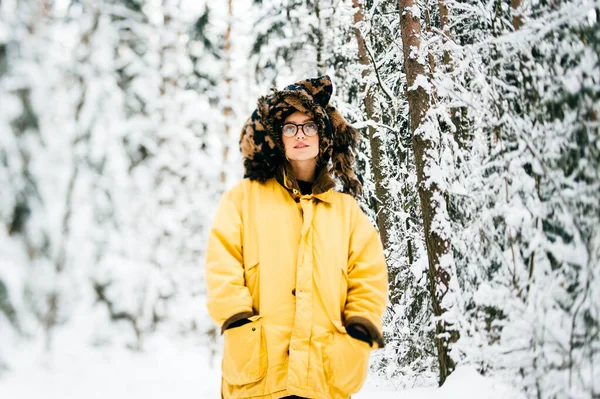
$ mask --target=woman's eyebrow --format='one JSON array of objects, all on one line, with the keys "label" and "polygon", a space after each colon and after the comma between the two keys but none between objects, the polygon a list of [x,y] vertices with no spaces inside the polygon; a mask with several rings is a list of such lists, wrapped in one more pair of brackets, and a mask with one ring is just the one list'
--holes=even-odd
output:
[{"label": "woman's eyebrow", "polygon": [[307,119],[306,119],[298,121],[287,121],[283,123],[285,124],[289,123],[293,124],[298,123],[304,123],[313,122],[315,121],[311,118]]}]

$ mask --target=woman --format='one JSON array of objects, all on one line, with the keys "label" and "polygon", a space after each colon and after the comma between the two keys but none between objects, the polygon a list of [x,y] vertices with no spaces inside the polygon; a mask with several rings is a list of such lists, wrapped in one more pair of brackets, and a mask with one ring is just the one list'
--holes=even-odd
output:
[{"label": "woman", "polygon": [[[329,102],[333,87],[328,76],[298,82],[258,100],[258,107],[243,128],[240,140],[246,178],[222,197],[210,235],[207,253],[206,274],[210,315],[226,336],[222,367],[222,398],[323,398],[346,399],[360,389],[366,377],[369,353],[372,348],[383,347],[381,320],[387,301],[387,271],[381,243],[376,232],[352,196],[359,195],[361,187],[352,170],[353,152],[359,135]],[[339,178],[347,194],[333,191],[335,184],[332,174]]]}]

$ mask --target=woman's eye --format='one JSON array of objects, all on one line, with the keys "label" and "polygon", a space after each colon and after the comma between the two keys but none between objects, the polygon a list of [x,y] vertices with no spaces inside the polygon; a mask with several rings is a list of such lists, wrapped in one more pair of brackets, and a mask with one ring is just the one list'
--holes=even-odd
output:
[{"label": "woman's eye", "polygon": [[294,126],[292,125],[284,125],[284,129],[283,127],[284,132],[292,132],[294,130]]},{"label": "woman's eye", "polygon": [[316,131],[317,129],[317,125],[315,124],[307,124],[306,127],[309,131]]}]

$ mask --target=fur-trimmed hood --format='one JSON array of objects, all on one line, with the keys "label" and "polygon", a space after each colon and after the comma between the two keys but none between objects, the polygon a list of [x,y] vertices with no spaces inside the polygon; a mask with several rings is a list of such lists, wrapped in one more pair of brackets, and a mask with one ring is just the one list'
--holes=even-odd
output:
[{"label": "fur-trimmed hood", "polygon": [[358,132],[344,119],[339,111],[329,103],[333,90],[331,79],[327,75],[316,78],[304,80],[288,86],[282,90],[273,89],[272,93],[259,99],[257,108],[243,126],[240,138],[240,147],[244,160],[245,176],[253,180],[263,181],[275,177],[286,187],[292,189],[297,185],[296,180],[289,173],[291,169],[286,158],[281,136],[281,127],[286,117],[297,111],[310,115],[319,126],[319,154],[317,162],[318,177],[313,187],[313,193],[317,194],[335,186],[333,179],[334,175],[342,181],[343,191],[355,196],[360,195],[362,187],[353,170],[354,154],[359,137]]}]

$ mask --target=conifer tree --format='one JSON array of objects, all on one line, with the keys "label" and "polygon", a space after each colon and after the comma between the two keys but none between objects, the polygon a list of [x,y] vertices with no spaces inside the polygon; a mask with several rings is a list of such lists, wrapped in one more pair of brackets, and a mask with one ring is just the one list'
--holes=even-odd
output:
[{"label": "conifer tree", "polygon": [[[464,215],[453,228],[461,245],[455,251],[467,312],[457,352],[462,352],[462,362],[478,364],[483,372],[513,378],[515,369],[519,370],[519,387],[532,396],[567,395],[567,390],[583,396],[593,392],[591,365],[595,343],[591,332],[597,325],[592,297],[595,268],[588,263],[596,249],[589,239],[597,234],[586,222],[597,219],[597,207],[585,207],[585,203],[597,202],[597,163],[592,142],[598,133],[585,120],[592,120],[598,103],[592,76],[597,76],[597,66],[580,62],[595,52],[596,35],[587,36],[593,27],[587,16],[594,8],[590,2],[527,4],[494,2],[494,13],[487,17],[461,3],[461,15],[475,16],[458,29],[464,47],[454,55],[469,61],[467,80],[453,89],[456,99],[466,105],[474,123],[472,148],[455,181],[478,195],[468,195],[464,191],[453,196],[452,203]],[[583,175],[576,172],[581,164],[586,165]],[[461,69],[467,63],[457,62]]]}]

